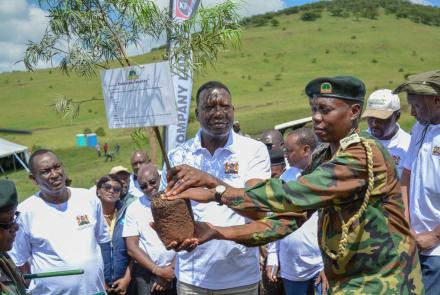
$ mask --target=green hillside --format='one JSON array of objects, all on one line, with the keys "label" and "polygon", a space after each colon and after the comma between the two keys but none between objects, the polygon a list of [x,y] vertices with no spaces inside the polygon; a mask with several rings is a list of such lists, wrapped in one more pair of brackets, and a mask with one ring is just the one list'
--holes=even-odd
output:
[{"label": "green hillside", "polygon": [[[233,95],[236,119],[240,120],[244,132],[254,135],[277,124],[310,115],[307,100],[303,90],[306,83],[317,76],[334,75],[354,75],[366,82],[368,94],[379,88],[393,88],[409,74],[440,68],[440,27],[416,23],[408,19],[399,19],[395,16],[382,13],[375,19],[352,17],[333,17],[326,11],[321,11],[322,17],[314,21],[301,21],[301,13],[287,15],[281,14],[274,18],[279,22],[273,21],[264,26],[243,28],[241,50],[224,51],[214,70],[210,67],[205,75],[197,75],[194,89],[207,80],[219,80],[229,86]],[[83,105],[79,118],[72,122],[60,120],[50,107],[55,97],[62,95],[79,100],[103,97],[99,77],[88,79],[62,75],[57,69],[32,72],[0,73],[0,95],[1,107],[0,128],[10,128],[33,129],[33,135],[22,135],[0,134],[4,138],[32,147],[44,147],[54,149],[59,153],[75,186],[91,186],[94,180],[105,173],[114,165],[121,164],[128,167],[130,152],[133,148],[129,130],[107,130],[103,101],[94,101]],[[86,127],[93,131],[103,126],[107,135],[100,142],[108,141],[112,147],[116,142],[121,145],[121,153],[113,163],[104,163],[102,158],[98,159],[93,149],[75,149],[75,134],[82,133]],[[21,199],[36,190],[26,178],[25,171],[9,174],[9,178],[18,182]],[[414,122],[407,112],[406,97],[402,96],[404,114],[400,124],[408,131]],[[139,63],[147,63],[159,60],[163,54],[160,50],[134,59]],[[199,125],[192,119],[187,136],[193,136]]]}]

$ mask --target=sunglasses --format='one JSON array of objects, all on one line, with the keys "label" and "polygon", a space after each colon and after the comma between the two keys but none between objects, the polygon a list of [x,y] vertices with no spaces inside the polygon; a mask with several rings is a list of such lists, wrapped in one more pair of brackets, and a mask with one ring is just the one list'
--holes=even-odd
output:
[{"label": "sunglasses", "polygon": [[20,212],[18,211],[16,211],[13,218],[13,221],[9,223],[0,223],[0,228],[5,229],[3,230],[8,230],[17,224],[18,219],[20,215]]},{"label": "sunglasses", "polygon": [[107,183],[106,183],[102,185],[102,187],[105,191],[110,192],[111,190],[116,193],[120,193],[122,189],[121,187],[112,186],[111,184]]},{"label": "sunglasses", "polygon": [[139,186],[142,191],[143,190],[147,189],[150,186],[155,186],[156,184],[156,180],[151,180],[147,183],[141,183],[143,184],[139,183]]}]

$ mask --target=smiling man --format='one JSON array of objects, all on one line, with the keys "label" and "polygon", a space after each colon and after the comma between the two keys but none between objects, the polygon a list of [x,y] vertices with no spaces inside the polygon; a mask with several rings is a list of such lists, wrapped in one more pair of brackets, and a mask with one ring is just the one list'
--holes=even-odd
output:
[{"label": "smiling man", "polygon": [[[196,96],[196,117],[201,127],[195,137],[170,152],[169,157],[172,166],[187,164],[174,168],[168,176],[168,183],[182,189],[197,179],[197,173],[205,175],[212,174],[208,187],[217,189],[219,193],[223,191],[226,185],[241,187],[251,184],[250,179],[267,179],[271,176],[269,155],[266,146],[262,143],[233,132],[234,110],[230,91],[223,83],[213,81],[203,84],[199,89]],[[176,273],[178,281],[178,295],[197,294],[223,294],[246,295],[258,294],[258,283],[260,279],[258,248],[248,247],[229,241],[210,241],[190,253],[184,252],[177,254]],[[206,221],[216,225],[238,225],[246,223],[246,219],[225,206],[219,206],[215,203],[204,204],[193,202],[192,205],[195,221]],[[164,170],[162,174],[162,188],[167,185],[167,175]],[[192,166],[200,170],[191,169]],[[174,181],[179,178],[178,184]]]},{"label": "smiling man", "polygon": [[30,179],[34,184],[39,186],[40,191],[30,197],[21,203],[18,208],[21,213],[19,220],[19,228],[14,246],[10,254],[17,265],[26,273],[34,273],[75,269],[84,269],[84,274],[70,279],[59,277],[32,280],[29,289],[33,295],[46,294],[62,294],[67,295],[90,294],[105,292],[104,281],[103,264],[99,244],[109,242],[108,228],[104,219],[100,202],[93,192],[85,189],[66,187],[66,174],[62,163],[52,151],[42,149],[34,152],[29,159]]}]

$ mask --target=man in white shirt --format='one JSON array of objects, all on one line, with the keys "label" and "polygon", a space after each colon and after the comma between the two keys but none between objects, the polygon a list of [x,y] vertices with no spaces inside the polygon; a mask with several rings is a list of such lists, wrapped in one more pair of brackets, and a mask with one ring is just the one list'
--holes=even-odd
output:
[{"label": "man in white shirt", "polygon": [[137,178],[138,171],[141,165],[150,163],[152,161],[149,157],[146,152],[139,150],[135,150],[132,154],[130,161],[133,172],[130,176],[129,190],[130,191],[128,192],[137,197],[142,197],[144,194],[140,188]]},{"label": "man in white shirt", "polygon": [[[198,173],[211,174],[209,187],[215,187],[219,191],[225,188],[224,183],[234,186],[243,187],[270,177],[270,164],[268,152],[266,146],[262,143],[240,135],[232,131],[232,125],[234,118],[234,110],[230,92],[226,86],[218,82],[207,82],[199,88],[196,97],[197,104],[196,111],[196,118],[200,122],[201,128],[194,138],[181,145],[169,153],[169,159],[173,168],[167,178],[167,171],[163,169],[161,186],[165,188],[168,180],[168,193],[176,193],[194,180],[193,176]],[[212,294],[257,295],[260,278],[258,247],[246,247],[234,242],[215,240],[198,247],[192,252],[181,252],[177,254],[176,273],[178,281],[178,295],[197,294]],[[220,206],[214,203],[206,204],[192,202],[194,217],[196,221],[205,221],[218,225],[238,225],[246,223],[246,219],[225,206]]]},{"label": "man in white shirt", "polygon": [[[283,280],[286,295],[307,295],[314,287],[316,282],[316,294],[325,294],[328,285],[323,272],[323,263],[318,243],[317,231],[318,227],[318,213],[314,212],[308,220],[296,231],[279,241],[269,244],[266,270],[266,274],[271,281],[275,281],[277,270],[279,264],[280,270],[280,274]],[[318,143],[317,139],[313,131],[309,128],[299,128],[289,133],[286,138],[284,146],[285,156],[291,167],[281,175],[281,179],[286,182],[297,179],[308,165],[312,154]],[[321,286],[321,279],[324,280]]]},{"label": "man in white shirt", "polygon": [[366,118],[369,127],[368,132],[375,137],[385,146],[393,158],[398,171],[399,176],[401,176],[403,169],[403,163],[405,159],[410,142],[411,136],[401,128],[398,123],[401,114],[400,109],[400,99],[398,95],[392,93],[392,90],[386,89],[381,89],[373,92],[368,99],[366,109],[361,118]]},{"label": "man in white shirt", "polygon": [[176,294],[175,287],[174,261],[175,257],[175,252],[166,250],[157,234],[148,224],[153,221],[151,209],[150,197],[157,192],[160,184],[160,178],[156,166],[151,163],[141,165],[138,171],[138,180],[144,195],[136,200],[128,207],[123,232],[123,236],[126,240],[128,254],[135,260],[134,271],[138,293],[144,295],[151,295],[155,294],[170,295]]},{"label": "man in white shirt", "polygon": [[432,71],[411,76],[394,91],[395,93],[406,92],[408,103],[411,107],[411,115],[418,119],[412,130],[411,141],[402,176],[402,188],[404,196],[409,194],[409,215],[412,229],[419,249],[424,286],[426,295],[439,294],[440,286],[440,71]]},{"label": "man in white shirt", "polygon": [[29,159],[30,179],[40,187],[40,191],[19,204],[18,209],[21,213],[19,220],[19,226],[14,246],[10,253],[12,258],[24,273],[34,273],[75,269],[84,269],[84,274],[67,279],[63,277],[57,277],[31,280],[29,290],[33,295],[46,294],[58,294],[69,295],[105,293],[103,267],[99,244],[109,242],[108,229],[103,216],[101,202],[93,193],[85,189],[66,187],[66,175],[62,163],[54,153],[48,150],[36,150]]}]

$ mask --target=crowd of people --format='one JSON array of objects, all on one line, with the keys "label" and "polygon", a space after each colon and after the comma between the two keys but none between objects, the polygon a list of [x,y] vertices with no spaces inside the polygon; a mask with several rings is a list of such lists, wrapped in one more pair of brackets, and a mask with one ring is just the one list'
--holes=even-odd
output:
[{"label": "crowd of people", "polygon": [[[7,180],[0,180],[0,294],[130,294],[229,295],[286,294],[438,294],[440,269],[440,70],[411,76],[394,90],[382,89],[373,92],[364,103],[366,89],[363,81],[351,76],[321,77],[310,81],[305,87],[312,113],[313,128],[301,127],[284,135],[276,130],[266,130],[255,140],[243,134],[238,121],[234,121],[234,109],[231,92],[225,84],[213,81],[203,84],[196,93],[196,117],[201,126],[196,136],[168,153],[172,169],[159,171],[145,151],[134,151],[130,160],[132,171],[118,165],[96,181],[96,186],[89,189],[67,186],[68,178],[61,160],[53,151],[42,149],[33,152],[29,160],[30,179],[39,190],[19,205],[15,184]],[[191,199],[195,230],[194,238],[164,245],[155,232],[150,200],[160,189],[165,191],[163,199]],[[398,93],[406,92],[412,115],[417,121],[410,135],[397,124],[402,112]],[[25,280],[22,274],[68,270],[83,269],[83,274],[70,277],[50,277]],[[367,120],[368,130],[359,131],[361,117]]]}]

